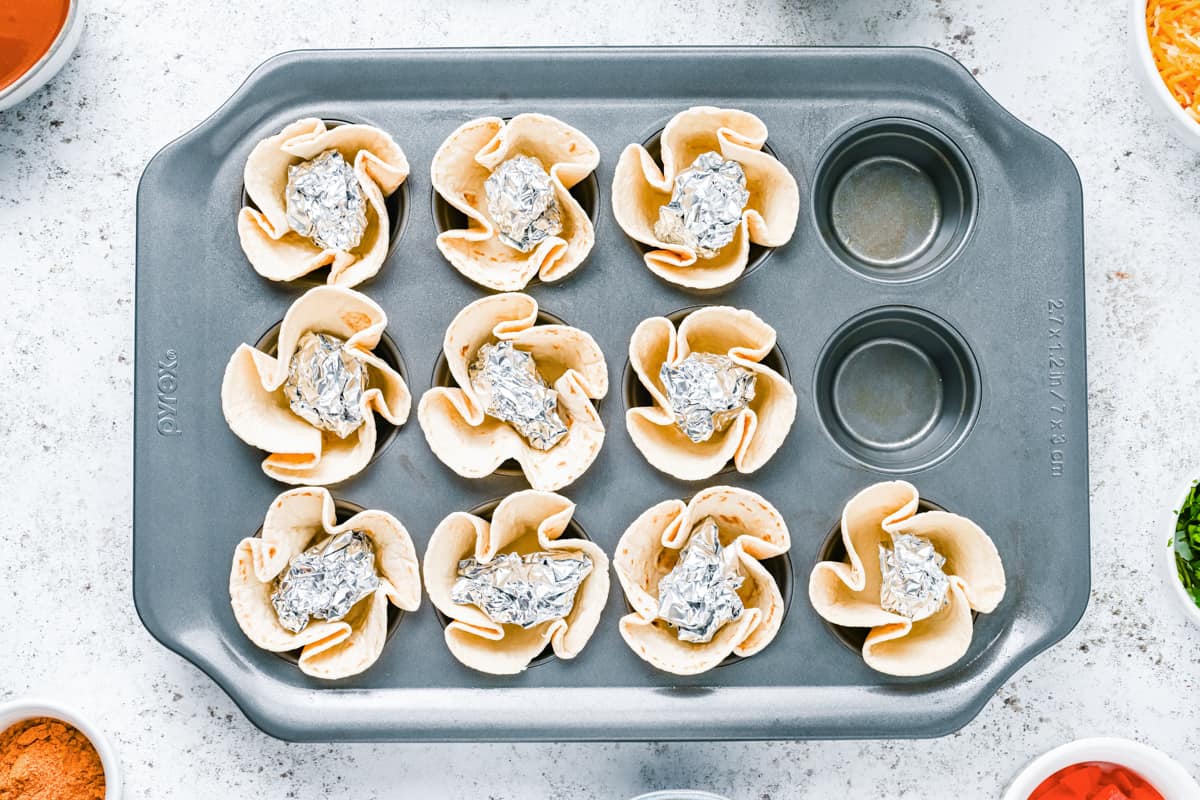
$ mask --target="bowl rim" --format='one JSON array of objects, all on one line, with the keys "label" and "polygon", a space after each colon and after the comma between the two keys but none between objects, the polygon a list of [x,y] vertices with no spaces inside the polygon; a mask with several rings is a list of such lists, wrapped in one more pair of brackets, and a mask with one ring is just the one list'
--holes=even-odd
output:
[{"label": "bowl rim", "polygon": [[[68,0],[68,11],[67,16],[54,39],[42,56],[12,83],[0,89],[0,103],[11,97],[21,94],[28,85],[35,82],[39,74],[57,57],[64,47],[73,50],[78,40],[77,36],[70,45],[74,31],[83,18],[79,7],[85,0]],[[43,80],[44,85],[52,75]]]},{"label": "bowl rim", "polygon": [[665,789],[653,791],[631,798],[631,800],[728,800],[724,796],[702,790],[679,790]]},{"label": "bowl rim", "polygon": [[33,696],[0,703],[0,733],[22,721],[39,717],[50,717],[67,723],[77,728],[90,740],[96,750],[105,774],[105,800],[120,800],[122,793],[121,763],[115,748],[102,729],[76,708],[44,697]]},{"label": "bowl rim", "polygon": [[1200,477],[1199,473],[1194,477],[1185,477],[1172,484],[1171,494],[1164,499],[1167,503],[1163,510],[1162,539],[1156,546],[1162,547],[1162,556],[1161,563],[1164,573],[1163,577],[1167,593],[1173,597],[1181,613],[1196,625],[1200,625],[1200,608],[1185,590],[1178,576],[1173,545],[1179,510]]},{"label": "bowl rim", "polygon": [[1117,763],[1142,775],[1167,800],[1183,800],[1200,795],[1200,784],[1174,759],[1153,747],[1133,740],[1116,737],[1089,737],[1062,744],[1038,756],[1017,774],[1005,791],[1002,800],[1026,800],[1042,781],[1059,770],[1074,764],[1092,761]]},{"label": "bowl rim", "polygon": [[1129,12],[1130,40],[1135,61],[1140,70],[1147,92],[1177,125],[1178,131],[1189,139],[1193,145],[1200,146],[1200,123],[1185,112],[1168,89],[1159,72],[1151,52],[1145,17],[1149,0],[1130,0]]}]

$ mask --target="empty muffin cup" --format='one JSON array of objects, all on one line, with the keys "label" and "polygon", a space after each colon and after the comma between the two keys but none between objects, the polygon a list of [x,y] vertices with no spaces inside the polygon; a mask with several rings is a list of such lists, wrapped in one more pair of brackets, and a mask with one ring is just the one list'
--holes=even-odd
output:
[{"label": "empty muffin cup", "polygon": [[914,120],[891,118],[868,122],[848,132],[827,152],[818,170],[813,196],[817,226],[825,243],[837,259],[859,275],[880,281],[903,282],[926,277],[949,263],[962,248],[973,225],[976,205],[975,183],[964,154],[940,131]]},{"label": "empty muffin cup", "polygon": [[948,456],[964,441],[977,416],[980,401],[979,372],[974,357],[964,339],[944,320],[928,312],[912,307],[892,306],[869,310],[847,321],[826,343],[817,361],[814,390],[819,420],[836,445],[860,463],[883,472],[909,472],[929,467]]}]

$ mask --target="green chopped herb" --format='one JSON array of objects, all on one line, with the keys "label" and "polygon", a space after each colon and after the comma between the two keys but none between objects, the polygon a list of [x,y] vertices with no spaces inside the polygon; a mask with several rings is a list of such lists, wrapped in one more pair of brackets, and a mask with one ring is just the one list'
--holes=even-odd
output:
[{"label": "green chopped herb", "polygon": [[1177,513],[1176,531],[1169,544],[1173,546],[1179,578],[1185,590],[1196,604],[1200,607],[1200,485],[1194,482],[1181,508]]}]

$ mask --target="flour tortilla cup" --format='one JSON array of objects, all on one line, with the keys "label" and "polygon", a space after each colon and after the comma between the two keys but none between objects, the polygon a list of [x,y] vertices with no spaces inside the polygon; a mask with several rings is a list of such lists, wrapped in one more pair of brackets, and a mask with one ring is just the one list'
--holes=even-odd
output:
[{"label": "flour tortilla cup", "polygon": [[[291,484],[326,485],[344,480],[364,469],[373,454],[377,433],[373,411],[397,427],[406,421],[411,407],[411,395],[402,377],[372,352],[388,322],[382,308],[361,293],[343,287],[323,286],[311,289],[293,303],[280,326],[276,356],[272,356],[249,345],[240,345],[227,364],[221,388],[222,411],[232,431],[248,444],[271,453],[263,462],[263,470],[274,479]],[[291,360],[301,336],[310,331],[330,334],[346,340],[345,349],[367,367],[368,385],[363,394],[364,424],[344,439],[317,428],[293,412],[283,390]]]},{"label": "flour tortilla cup", "polygon": [[[408,176],[409,166],[404,153],[388,133],[369,125],[347,124],[328,129],[321,119],[307,118],[288,125],[281,132],[258,143],[251,152],[244,170],[244,187],[255,208],[245,206],[238,215],[238,231],[243,250],[257,273],[273,281],[291,281],[324,266],[331,266],[328,284],[352,287],[376,275],[384,262],[390,243],[390,222],[383,198],[391,195]],[[288,178],[288,167],[313,158],[330,149],[337,150],[353,168],[367,200],[367,228],[359,245],[349,251],[325,249],[291,230],[287,221],[285,196]]]},{"label": "flour tortilla cup", "polygon": [[[641,514],[620,537],[613,567],[633,612],[620,619],[619,628],[627,644],[644,660],[662,670],[680,675],[700,674],[720,664],[730,655],[748,657],[763,650],[779,632],[786,606],[779,587],[760,561],[783,554],[790,548],[790,538],[785,521],[776,509],[760,495],[737,487],[717,486],[700,491],[687,505],[677,499],[661,502]],[[681,642],[674,629],[657,617],[659,581],[672,570],[697,525],[709,516],[717,522],[725,560],[736,565],[744,580],[739,592],[745,609],[741,617],[724,625],[709,643]]]},{"label": "flour tortilla cup", "polygon": [[[274,500],[266,516],[260,536],[242,539],[235,552],[229,582],[232,609],[240,628],[254,644],[267,651],[282,652],[300,649],[299,668],[309,676],[330,680],[348,677],[364,671],[380,657],[386,637],[388,603],[406,611],[416,611],[420,602],[420,577],[416,552],[409,534],[398,520],[385,512],[373,510],[362,511],[340,525],[336,523],[336,505],[328,490],[318,487],[303,487],[284,492]],[[353,530],[361,531],[371,540],[381,584],[375,592],[359,601],[341,621],[313,620],[302,632],[294,633],[281,626],[270,599],[278,577],[287,571],[291,559],[326,537]]]},{"label": "flour tortilla cup", "polygon": [[[692,289],[714,289],[729,284],[746,270],[751,243],[774,248],[787,243],[794,233],[800,210],[799,188],[792,174],[764,148],[768,129],[758,116],[739,110],[696,106],[676,115],[666,124],[661,137],[662,168],[640,144],[627,145],[617,163],[612,184],[612,206],[617,223],[632,239],[653,248],[643,256],[647,267],[664,280]],[[653,232],[661,207],[669,202],[676,176],[691,167],[697,156],[709,151],[719,152],[726,160],[737,161],[745,171],[749,200],[734,238],[711,259],[701,259],[692,248],[659,240]]]},{"label": "flour tortilla cup", "polygon": [[949,602],[947,607],[931,617],[917,621],[910,620],[872,628],[863,646],[863,657],[868,666],[882,673],[903,677],[914,677],[928,674],[949,667],[962,658],[969,648],[973,631],[972,610],[964,595],[961,582],[952,580],[949,591]]},{"label": "flour tortilla cup", "polygon": [[[630,342],[630,363],[638,378],[653,398],[653,405],[626,410],[626,427],[636,447],[654,468],[683,480],[702,480],[718,473],[731,459],[739,472],[750,473],[762,467],[782,445],[796,417],[797,401],[794,389],[782,375],[759,362],[775,347],[776,331],[751,311],[711,305],[692,312],[680,324],[677,332],[670,320],[659,316],[645,320],[635,329]],[[659,374],[663,364],[677,364],[693,353],[703,352],[727,356],[739,365],[756,373],[755,398],[724,430],[716,433],[706,442],[692,442],[677,426]]]},{"label": "flour tortilla cup", "polygon": [[[602,352],[591,335],[567,325],[537,325],[538,303],[526,294],[508,293],[481,298],[464,308],[452,321],[445,334],[443,352],[457,387],[435,387],[425,392],[418,406],[418,420],[430,447],[441,461],[462,477],[477,478],[487,476],[508,459],[517,460],[532,488],[552,491],[572,483],[587,470],[600,451],[605,436],[604,427],[592,401],[604,397],[608,390],[607,366]],[[545,381],[559,393],[559,411],[568,431],[566,437],[548,451],[535,450],[510,424],[484,414],[485,404],[471,386],[468,367],[484,343],[510,340],[514,347],[532,354]]]},{"label": "flour tortilla cup", "polygon": [[[1003,564],[993,542],[979,526],[962,516],[941,511],[917,512],[920,498],[915,487],[902,480],[871,485],[852,498],[843,511],[841,529],[847,560],[843,562],[819,562],[810,574],[809,595],[813,606],[822,617],[835,626],[872,628],[862,649],[865,662],[878,672],[900,676],[926,675],[954,665],[970,647],[973,629],[972,612],[990,613],[1004,597],[1006,583]],[[894,536],[911,534],[927,538],[947,561],[943,568],[950,580],[949,604],[936,615],[916,622],[880,607],[881,574],[878,556],[879,544],[890,545]]]},{"label": "flour tortilla cup", "polygon": [[[548,283],[558,281],[570,274],[585,260],[594,243],[594,229],[590,218],[568,191],[594,171],[599,162],[599,151],[592,141],[581,132],[558,119],[542,114],[524,113],[506,122],[498,117],[484,117],[464,123],[446,139],[435,154],[431,167],[431,185],[448,203],[468,217],[468,228],[443,231],[437,238],[437,246],[452,266],[466,277],[482,286],[501,291],[522,290],[535,276]],[[558,235],[548,237],[526,254],[502,242],[487,209],[485,182],[498,165],[518,155],[536,158],[549,174],[560,210],[562,229]]]},{"label": "flour tortilla cup", "polygon": [[[573,515],[575,504],[558,494],[530,489],[510,494],[495,508],[491,521],[463,512],[452,513],[440,523],[430,539],[423,565],[426,589],[434,606],[452,621],[445,627],[445,640],[452,654],[467,667],[486,673],[504,675],[520,673],[549,644],[557,658],[571,659],[580,653],[596,629],[609,591],[608,559],[597,545],[585,539],[560,539]],[[548,621],[526,630],[516,625],[495,623],[476,606],[455,604],[449,595],[456,580],[459,561],[473,556],[482,563],[490,562],[497,554],[511,552],[522,554],[539,551],[585,554],[591,558],[593,569],[578,588],[571,613],[561,619]]]}]

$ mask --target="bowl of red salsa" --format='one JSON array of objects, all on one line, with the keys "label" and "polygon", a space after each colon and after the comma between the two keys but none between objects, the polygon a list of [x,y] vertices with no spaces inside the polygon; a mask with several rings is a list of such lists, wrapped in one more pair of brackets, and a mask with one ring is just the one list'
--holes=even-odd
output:
[{"label": "bowl of red salsa", "polygon": [[1165,800],[1162,795],[1139,774],[1122,765],[1105,762],[1083,762],[1060,769],[1038,785],[1027,800]]},{"label": "bowl of red salsa", "polygon": [[1200,787],[1182,766],[1160,751],[1134,741],[1117,738],[1094,738],[1080,740],[1058,747],[1035,760],[1019,774],[1009,787],[1002,800],[1194,800],[1200,797]]},{"label": "bowl of red salsa", "polygon": [[69,59],[79,40],[82,29],[81,0],[0,0],[0,111],[9,108],[23,101],[39,89],[57,73]]}]

